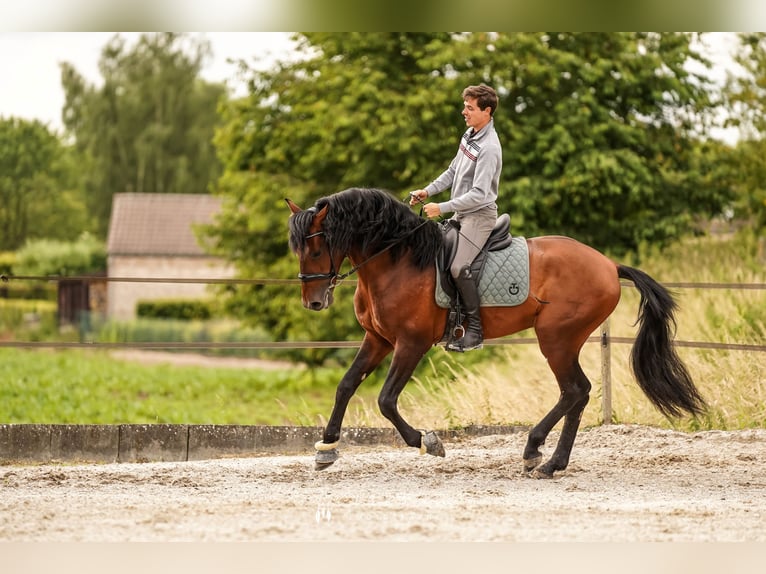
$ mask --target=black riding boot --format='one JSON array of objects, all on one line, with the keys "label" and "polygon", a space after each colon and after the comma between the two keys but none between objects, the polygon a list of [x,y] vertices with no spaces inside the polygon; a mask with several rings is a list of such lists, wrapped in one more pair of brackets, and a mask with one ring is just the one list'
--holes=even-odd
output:
[{"label": "black riding boot", "polygon": [[471,272],[470,266],[466,266],[461,269],[460,275],[454,280],[459,291],[462,302],[462,308],[466,316],[466,322],[463,337],[449,344],[448,349],[455,351],[466,351],[483,348],[483,336],[480,312],[480,300],[477,286]]}]

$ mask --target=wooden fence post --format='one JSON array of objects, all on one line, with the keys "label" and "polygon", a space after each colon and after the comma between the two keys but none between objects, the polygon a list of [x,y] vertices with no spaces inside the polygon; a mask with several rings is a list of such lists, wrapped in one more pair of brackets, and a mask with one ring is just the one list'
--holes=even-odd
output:
[{"label": "wooden fence post", "polygon": [[601,369],[602,391],[602,402],[603,424],[607,425],[612,423],[612,398],[611,375],[611,353],[609,323],[608,317],[601,326]]}]

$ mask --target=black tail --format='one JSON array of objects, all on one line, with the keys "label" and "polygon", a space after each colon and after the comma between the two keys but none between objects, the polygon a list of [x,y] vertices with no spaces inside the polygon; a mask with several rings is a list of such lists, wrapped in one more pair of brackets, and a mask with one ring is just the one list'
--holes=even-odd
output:
[{"label": "black tail", "polygon": [[618,265],[618,276],[632,281],[639,292],[641,297],[638,316],[639,330],[631,355],[632,368],[640,387],[653,404],[666,416],[679,417],[684,411],[694,415],[700,414],[706,409],[706,405],[683,363],[676,353],[672,341],[676,325],[674,315],[677,305],[670,293],[662,286],[644,272],[630,267]]}]

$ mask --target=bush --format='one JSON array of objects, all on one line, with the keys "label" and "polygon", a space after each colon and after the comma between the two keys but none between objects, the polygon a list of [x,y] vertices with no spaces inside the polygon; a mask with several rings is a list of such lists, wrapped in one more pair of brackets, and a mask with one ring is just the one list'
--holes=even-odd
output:
[{"label": "bush", "polygon": [[[165,343],[237,343],[266,342],[271,340],[268,333],[262,329],[243,326],[240,322],[231,320],[197,321],[149,318],[140,318],[130,322],[108,321],[98,327],[92,339],[102,343],[129,343],[138,342]],[[240,349],[235,346],[231,348],[208,349],[203,347],[197,348],[194,352],[211,355],[264,358],[286,358],[289,350],[277,351],[270,349],[265,350],[244,346]]]},{"label": "bush", "polygon": [[212,303],[204,300],[182,299],[141,301],[137,302],[137,316],[141,318],[173,319],[180,320],[205,320],[209,319],[213,316]]},{"label": "bush", "polygon": [[0,252],[0,275],[8,275],[12,274],[12,270],[16,260],[15,253],[13,252]]},{"label": "bush", "polygon": [[[56,284],[51,282],[33,281],[29,282],[23,281],[2,281],[0,284],[0,299],[17,299],[40,300],[55,301],[57,296],[57,288]],[[17,260],[15,252],[0,252],[0,275],[11,277],[14,275],[14,270]]]},{"label": "bush", "polygon": [[103,242],[86,233],[74,242],[68,242],[44,239],[30,240],[20,249],[16,253],[16,261],[14,265],[14,273],[18,275],[25,275],[42,276],[91,274],[106,271],[106,248]]},{"label": "bush", "polygon": [[0,335],[11,340],[28,340],[37,341],[53,335],[57,332],[56,302],[41,300],[18,300],[0,298]]}]

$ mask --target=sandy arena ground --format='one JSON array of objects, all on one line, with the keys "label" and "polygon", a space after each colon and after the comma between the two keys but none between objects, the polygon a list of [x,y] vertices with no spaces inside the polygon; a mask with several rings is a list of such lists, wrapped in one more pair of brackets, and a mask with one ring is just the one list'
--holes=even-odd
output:
[{"label": "sandy arena ground", "polygon": [[[341,459],[321,473],[313,469],[313,453],[181,463],[82,465],[0,466],[0,541],[294,541],[298,542],[327,541],[603,541],[766,541],[766,430],[687,433],[623,425],[586,429],[578,435],[569,469],[552,480],[535,480],[520,473],[525,434],[484,437],[446,444],[446,459],[418,455],[414,449],[389,447],[341,447]],[[548,454],[559,434],[553,433],[546,446]]]}]

